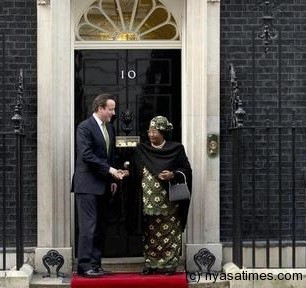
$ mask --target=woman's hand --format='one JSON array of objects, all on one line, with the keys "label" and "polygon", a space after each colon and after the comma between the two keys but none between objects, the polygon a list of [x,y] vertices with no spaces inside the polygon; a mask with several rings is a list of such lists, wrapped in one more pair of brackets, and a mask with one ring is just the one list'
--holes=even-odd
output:
[{"label": "woman's hand", "polygon": [[162,180],[167,181],[171,180],[174,177],[174,173],[171,171],[168,170],[164,170],[158,174],[158,178]]}]

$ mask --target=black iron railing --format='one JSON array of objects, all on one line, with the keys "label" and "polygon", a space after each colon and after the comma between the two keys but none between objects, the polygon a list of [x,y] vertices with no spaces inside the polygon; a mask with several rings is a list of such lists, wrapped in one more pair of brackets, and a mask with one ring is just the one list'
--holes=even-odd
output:
[{"label": "black iron railing", "polygon": [[[286,62],[282,37],[282,23],[279,19],[280,13],[280,2],[271,0],[265,1],[255,1],[253,11],[254,15],[250,43],[251,66],[246,68],[243,73],[249,89],[245,89],[245,100],[243,104],[234,66],[230,63],[231,105],[230,125],[232,152],[232,227],[233,261],[240,267],[244,265],[243,248],[250,247],[252,251],[251,256],[252,267],[256,267],[257,247],[265,248],[265,265],[268,269],[272,264],[271,250],[274,246],[278,249],[277,266],[273,260],[273,265],[280,268],[284,266],[283,251],[284,246],[291,248],[291,267],[296,267],[297,260],[296,254],[298,245],[305,245],[306,198],[305,193],[306,183],[304,172],[306,165],[305,154],[306,128],[304,124],[300,107],[292,109],[290,105],[297,105],[288,100],[289,96],[294,99],[295,95],[290,93],[285,88],[284,82],[287,76],[284,64]],[[244,110],[244,104],[248,109],[248,116]]]},{"label": "black iron railing", "polygon": [[236,74],[233,65],[230,65],[230,74],[232,89],[232,127],[230,128],[232,137],[232,196],[233,204],[232,209],[233,260],[239,267],[243,267],[243,247],[252,247],[252,267],[256,267],[256,247],[265,248],[266,267],[271,267],[271,246],[278,248],[278,267],[283,267],[283,248],[286,246],[291,248],[291,267],[296,267],[296,249],[298,244],[304,241],[306,213],[304,207],[306,202],[305,189],[305,171],[306,163],[304,155],[306,155],[306,148],[304,144],[306,140],[306,126],[303,126],[301,121],[296,121],[295,110],[291,111],[291,119],[285,125],[280,123],[271,121],[273,117],[273,110],[267,109],[266,114],[262,117],[261,126],[245,125],[244,121],[245,113],[239,92]]},{"label": "black iron railing", "polygon": [[[1,224],[2,244],[1,250],[3,259],[2,260],[3,264],[0,268],[2,270],[8,269],[7,264],[7,254],[8,248],[16,251],[16,266],[18,271],[22,265],[24,261],[23,257],[24,253],[23,240],[23,212],[22,173],[23,169],[22,160],[22,147],[24,135],[22,112],[23,104],[23,72],[21,69],[18,79],[18,89],[14,109],[14,114],[11,120],[13,123],[12,131],[7,131],[5,120],[5,108],[7,104],[3,99],[3,124],[0,132],[1,138],[1,164],[0,166],[2,171],[1,192],[1,201],[2,207],[0,215],[2,214]],[[5,98],[5,53],[3,53],[2,64],[2,86],[1,93],[4,100]],[[13,221],[15,225],[14,233],[11,232],[12,230],[11,224]],[[4,50],[4,34],[3,37],[3,52]],[[10,233],[7,232],[9,225]],[[11,208],[15,206],[15,210]],[[15,237],[15,241],[11,239]]]}]

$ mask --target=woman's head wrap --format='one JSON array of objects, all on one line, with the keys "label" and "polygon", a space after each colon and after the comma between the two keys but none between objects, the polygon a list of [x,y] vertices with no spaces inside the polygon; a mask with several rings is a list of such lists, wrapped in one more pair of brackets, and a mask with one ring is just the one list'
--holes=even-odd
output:
[{"label": "woman's head wrap", "polygon": [[173,128],[172,122],[171,124],[166,117],[162,116],[156,116],[150,121],[150,125],[149,128],[154,128],[161,131],[165,131],[169,132],[174,129]]}]

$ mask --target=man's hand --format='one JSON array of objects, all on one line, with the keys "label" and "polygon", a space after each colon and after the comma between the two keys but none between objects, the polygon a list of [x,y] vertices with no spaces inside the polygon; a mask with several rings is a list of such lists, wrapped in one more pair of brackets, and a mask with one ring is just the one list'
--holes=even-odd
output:
[{"label": "man's hand", "polygon": [[120,171],[122,170],[118,170],[112,167],[111,166],[109,172],[115,179],[120,180],[124,179],[123,178],[123,176],[121,172]]},{"label": "man's hand", "polygon": [[116,173],[113,174],[113,175],[117,180],[121,180],[125,177],[129,175],[129,172],[126,170],[124,170],[118,169]]},{"label": "man's hand", "polygon": [[129,174],[128,170],[124,170],[118,169],[118,170],[112,167],[111,166],[109,173],[110,171],[110,173],[114,178],[118,180],[122,180],[125,177],[129,175]]},{"label": "man's hand", "polygon": [[122,175],[122,178],[129,176],[129,171],[127,170],[123,170],[119,169],[118,172],[119,173]]},{"label": "man's hand", "polygon": [[117,170],[116,172],[112,174],[113,177],[118,180],[122,180],[123,178],[123,172],[122,174],[121,170]]}]

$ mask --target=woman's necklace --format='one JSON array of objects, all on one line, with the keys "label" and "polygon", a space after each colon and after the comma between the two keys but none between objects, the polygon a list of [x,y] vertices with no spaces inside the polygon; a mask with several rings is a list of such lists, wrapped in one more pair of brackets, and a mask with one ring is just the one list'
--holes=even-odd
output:
[{"label": "woman's necklace", "polygon": [[165,140],[159,145],[155,145],[152,143],[151,142],[151,146],[157,149],[159,149],[163,148],[164,144],[165,146],[166,141]]}]

